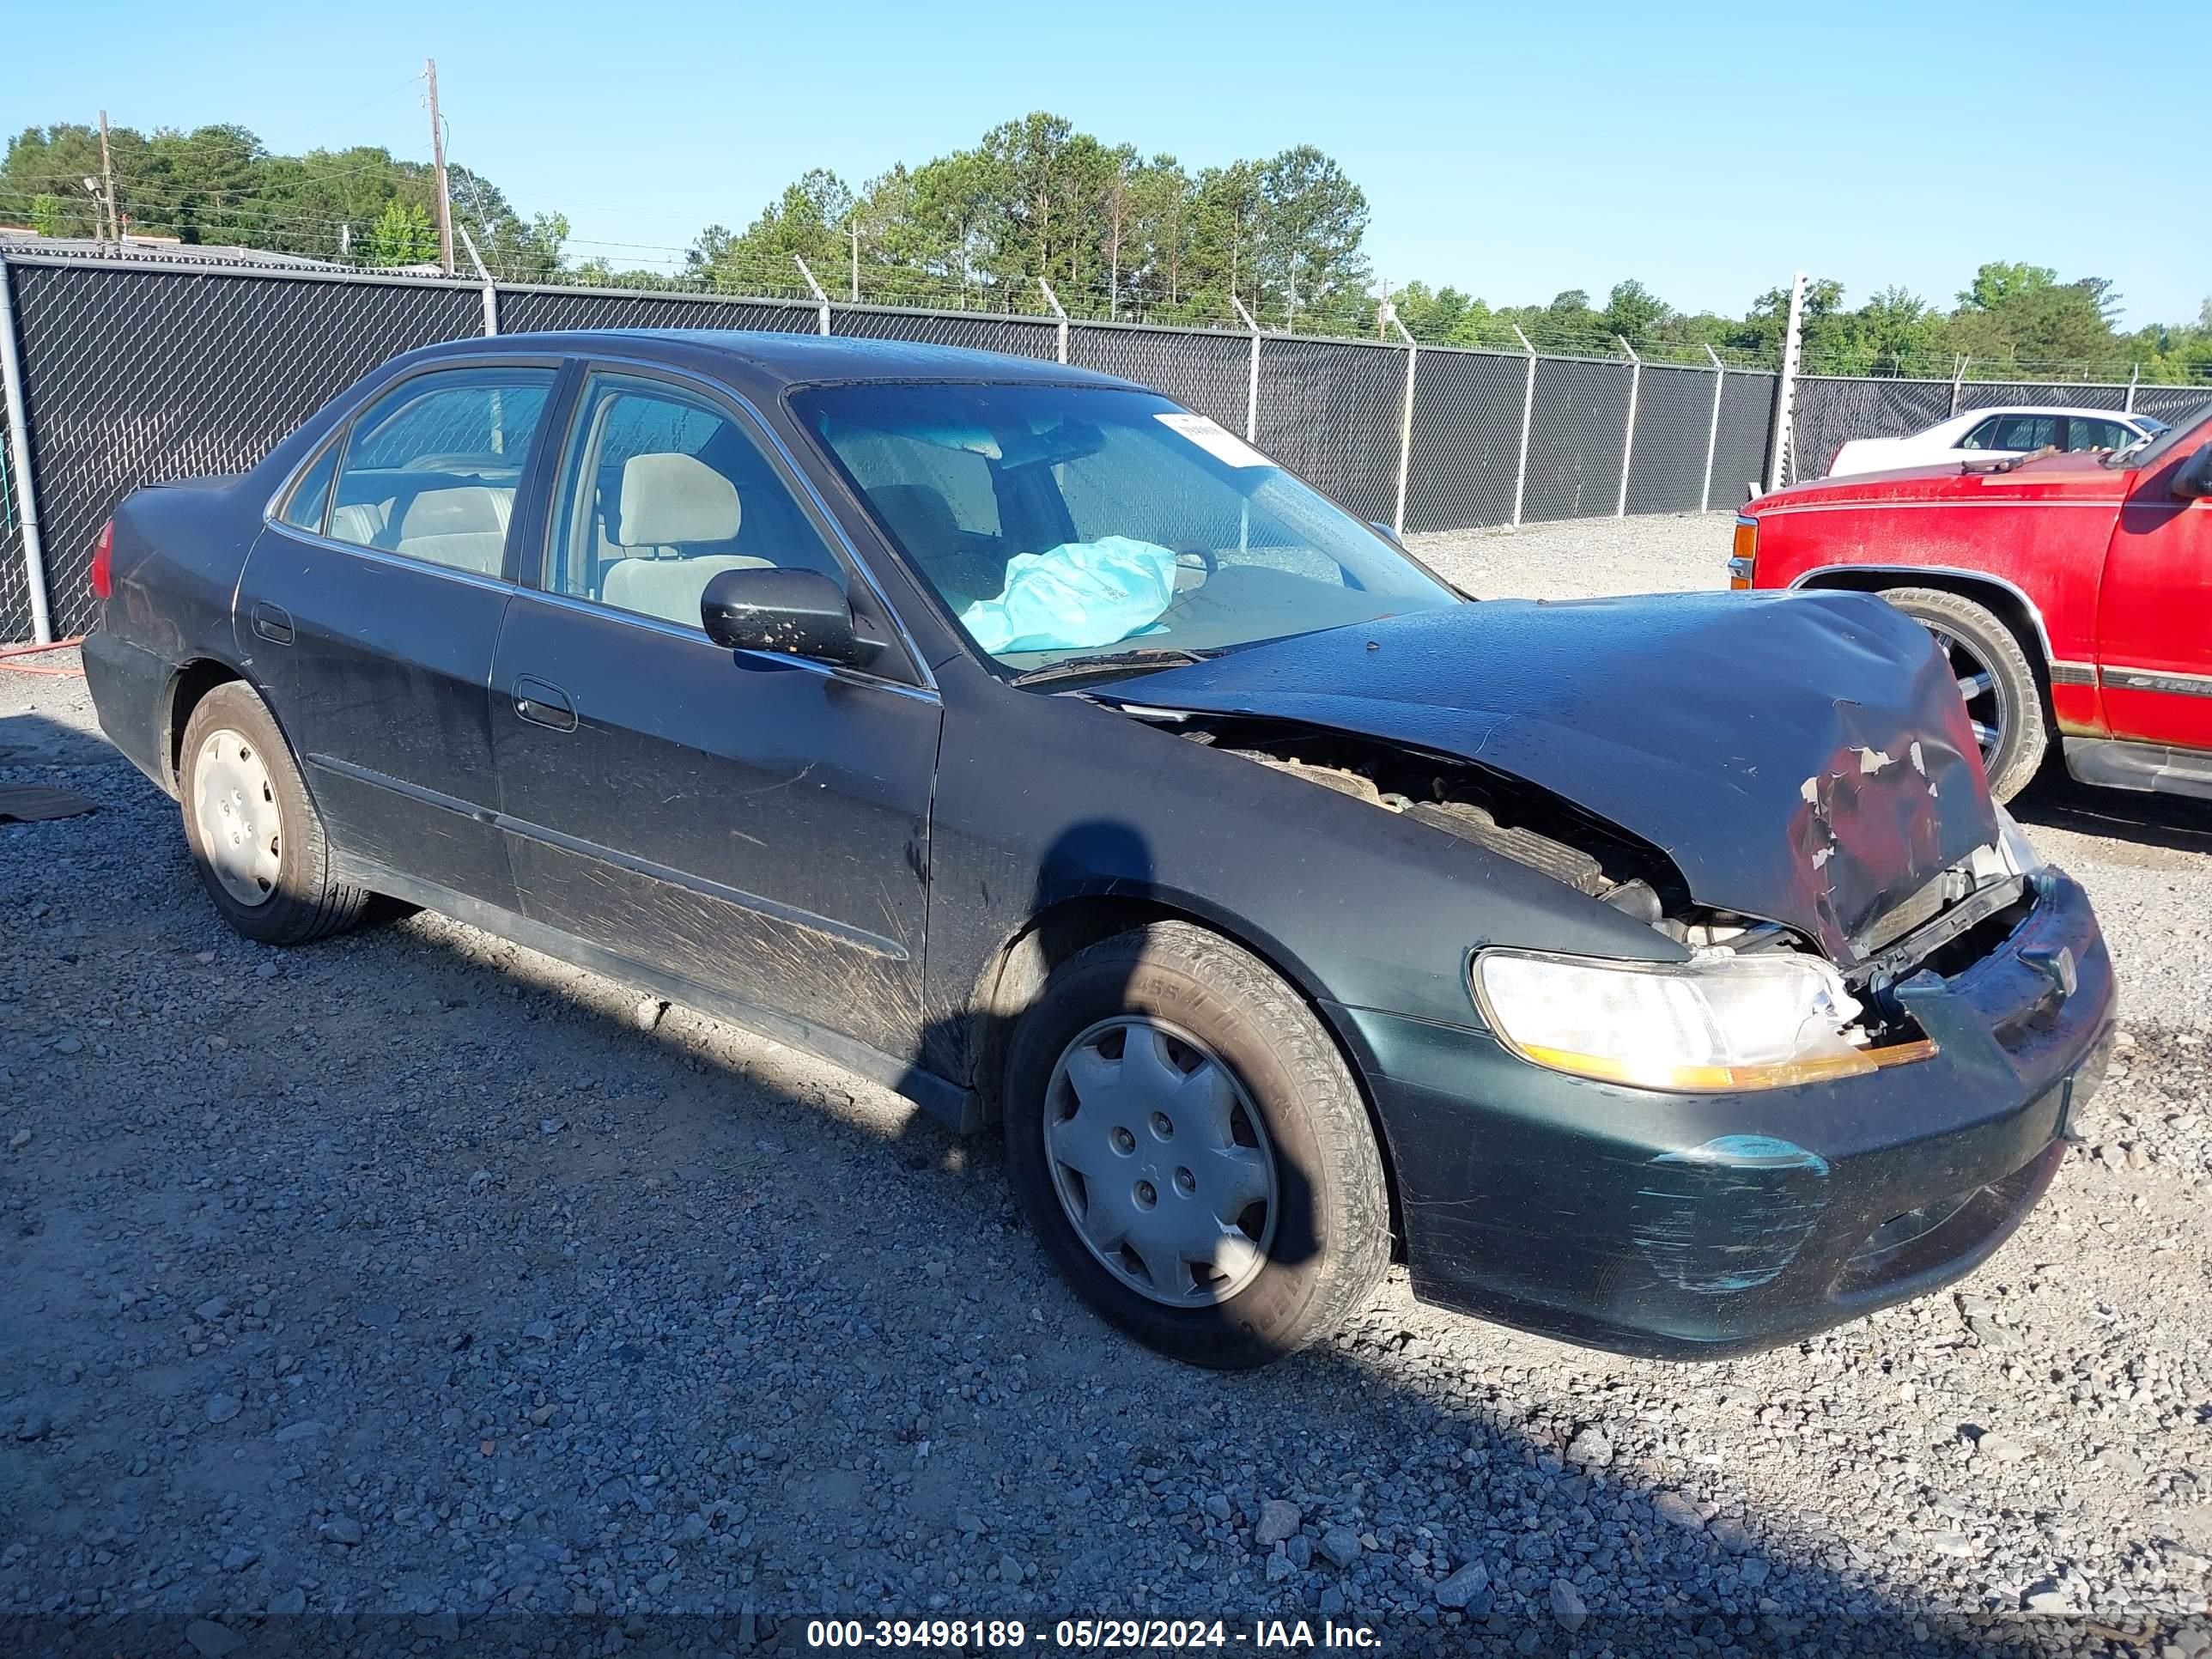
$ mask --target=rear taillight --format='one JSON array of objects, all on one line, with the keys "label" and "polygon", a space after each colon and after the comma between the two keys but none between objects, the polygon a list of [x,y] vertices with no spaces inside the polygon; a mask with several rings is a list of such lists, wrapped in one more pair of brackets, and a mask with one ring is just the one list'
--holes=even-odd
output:
[{"label": "rear taillight", "polygon": [[1758,520],[1747,514],[1738,514],[1735,521],[1731,558],[1729,562],[1729,586],[1732,592],[1753,588],[1755,576],[1758,528]]},{"label": "rear taillight", "polygon": [[90,586],[95,596],[104,601],[112,596],[112,556],[113,539],[113,526],[111,519],[101,526],[93,548],[89,574]]}]

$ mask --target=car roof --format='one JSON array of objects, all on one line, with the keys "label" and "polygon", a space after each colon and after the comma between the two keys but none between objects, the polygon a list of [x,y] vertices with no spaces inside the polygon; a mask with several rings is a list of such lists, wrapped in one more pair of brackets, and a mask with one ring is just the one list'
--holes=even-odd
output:
[{"label": "car roof", "polygon": [[908,342],[740,330],[623,329],[544,331],[465,338],[426,348],[410,356],[418,361],[449,356],[531,355],[605,356],[662,363],[727,380],[744,390],[770,394],[793,386],[823,383],[943,381],[1095,386],[1144,391],[1133,381],[1083,368],[1024,356]]},{"label": "car roof", "polygon": [[1984,406],[1960,411],[1954,420],[1975,420],[1991,416],[2080,416],[2126,422],[2136,418],[2130,412],[2115,409],[2088,406],[2005,404]]}]

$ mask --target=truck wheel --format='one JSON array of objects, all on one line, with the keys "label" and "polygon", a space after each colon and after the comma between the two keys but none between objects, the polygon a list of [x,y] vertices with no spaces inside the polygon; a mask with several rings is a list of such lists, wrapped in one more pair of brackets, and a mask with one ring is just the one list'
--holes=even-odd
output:
[{"label": "truck wheel", "polygon": [[1993,798],[2002,803],[2019,793],[2035,775],[2044,762],[2049,738],[2045,702],[2038,677],[2017,635],[1989,608],[1956,593],[1937,589],[1903,587],[1883,591],[1883,599],[1926,626],[1948,659],[1967,708]]},{"label": "truck wheel", "polygon": [[243,682],[216,685],[195,705],[182,737],[179,784],[186,838],[203,883],[226,923],[247,938],[270,944],[302,944],[342,930],[357,920],[368,896],[364,889],[333,878],[325,833],[288,746],[262,700]]},{"label": "truck wheel", "polygon": [[1060,1271],[1092,1309],[1142,1343],[1186,1362],[1226,1370],[1257,1367],[1333,1331],[1370,1297],[1387,1266],[1390,1244],[1387,1186],[1363,1099],[1333,1041],[1300,997],[1252,955],[1199,927],[1166,922],[1091,945],[1056,968],[1013,1035],[1004,1097],[1010,1174],[1024,1211]]}]

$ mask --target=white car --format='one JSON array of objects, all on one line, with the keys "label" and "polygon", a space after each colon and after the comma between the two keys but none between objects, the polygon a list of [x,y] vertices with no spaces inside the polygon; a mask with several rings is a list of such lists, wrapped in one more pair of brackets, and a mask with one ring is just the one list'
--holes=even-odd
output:
[{"label": "white car", "polygon": [[1826,475],[1831,477],[1932,465],[2000,460],[2050,447],[2063,451],[2111,450],[2168,429],[2165,423],[2147,416],[2109,410],[2051,406],[1982,408],[1963,412],[1910,436],[1859,439],[1844,443],[1831,460]]}]

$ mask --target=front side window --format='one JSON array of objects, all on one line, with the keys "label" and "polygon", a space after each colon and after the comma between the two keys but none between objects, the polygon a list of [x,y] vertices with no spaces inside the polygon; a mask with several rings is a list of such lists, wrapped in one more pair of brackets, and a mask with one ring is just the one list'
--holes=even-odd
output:
[{"label": "front side window", "polygon": [[795,414],[836,461],[885,533],[981,649],[1006,666],[1024,672],[1109,647],[1210,652],[1459,602],[1449,590],[1374,532],[1215,423],[1150,393],[1108,388],[1018,385],[872,384],[818,388],[793,395]]},{"label": "front side window", "polygon": [[1996,441],[1996,435],[2001,417],[1993,416],[1984,420],[1974,426],[1960,442],[1959,448],[1972,450],[1986,450],[1999,447]]},{"label": "front side window", "polygon": [[2118,449],[2132,441],[2136,434],[2117,421],[2075,416],[2069,420],[2066,447],[2069,452]]},{"label": "front side window", "polygon": [[551,368],[457,368],[411,377],[392,389],[355,419],[330,508],[326,534],[336,539],[479,574],[501,574],[514,498],[556,377]]},{"label": "front side window", "polygon": [[714,574],[732,568],[780,567],[817,569],[844,584],[843,568],[759,445],[719,404],[662,382],[605,374],[591,379],[581,398],[562,471],[542,579],[545,590],[699,629],[703,591]]}]

